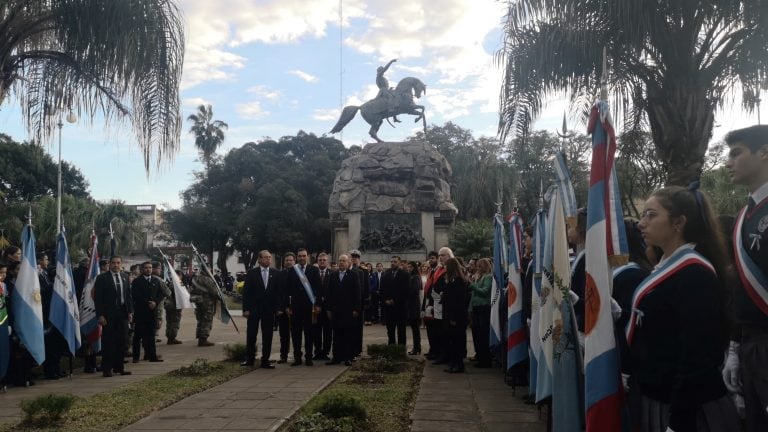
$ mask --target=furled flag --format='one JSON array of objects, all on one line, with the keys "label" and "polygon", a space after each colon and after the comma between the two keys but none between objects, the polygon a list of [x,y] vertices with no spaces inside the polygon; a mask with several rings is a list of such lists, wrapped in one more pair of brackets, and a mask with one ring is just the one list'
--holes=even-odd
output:
[{"label": "furled flag", "polygon": [[499,305],[501,297],[501,287],[504,286],[504,267],[506,263],[506,249],[504,231],[504,223],[501,213],[496,213],[494,217],[493,261],[493,276],[491,292],[490,323],[489,345],[492,350],[496,349],[501,345],[502,339],[502,332],[499,313]]},{"label": "furled flag", "polygon": [[526,359],[528,355],[528,345],[526,335],[526,323],[524,322],[523,311],[522,279],[521,275],[522,269],[523,240],[522,236],[523,230],[523,223],[522,218],[516,211],[511,214],[509,225],[509,236],[510,240],[508,258],[507,301],[507,369],[511,368]]},{"label": "furled flag", "polygon": [[214,281],[217,289],[217,296],[220,303],[220,321],[225,324],[232,322],[232,324],[238,334],[239,330],[235,321],[231,319],[231,314],[228,308],[221,288],[208,267],[207,263],[194,246],[192,245],[195,256],[200,266],[200,271]]},{"label": "furled flag", "polygon": [[80,301],[80,329],[82,336],[86,342],[90,344],[93,353],[100,351],[101,343],[101,327],[98,322],[98,318],[96,315],[93,289],[96,277],[99,275],[100,270],[99,266],[98,239],[94,231],[92,231],[91,240],[91,255],[85,282]]},{"label": "furled flag", "polygon": [[49,315],[49,319],[66,341],[70,352],[74,356],[81,343],[79,309],[74,286],[70,257],[64,231],[62,228],[57,237],[56,268],[56,277],[54,283]]},{"label": "furled flag", "polygon": [[529,394],[535,396],[537,391],[538,362],[543,354],[539,330],[540,302],[544,246],[546,234],[546,214],[542,207],[537,212],[533,227],[532,250],[532,260],[530,265],[533,272],[532,281],[531,312],[531,321],[529,327],[530,353],[529,357],[530,361],[529,374]]},{"label": "furled flag", "polygon": [[550,200],[546,229],[546,236],[544,244],[541,286],[539,301],[539,335],[542,354],[538,361],[536,403],[552,395],[553,335],[555,322],[560,320],[560,312],[555,303],[554,296],[555,288],[553,270],[554,213],[557,199],[554,194],[548,193]]},{"label": "furled flag", "polygon": [[616,142],[607,100],[600,100],[593,106],[589,120],[588,133],[592,134],[592,157],[587,210],[585,310],[585,388],[586,422],[588,432],[617,431],[621,429],[621,410],[623,395],[620,378],[618,351],[616,345],[611,310],[612,274],[610,264],[621,264],[620,256],[626,257],[626,234],[623,228],[622,215],[614,166]]},{"label": "furled flag", "polygon": [[14,320],[11,324],[20,340],[37,364],[42,364],[45,359],[43,317],[41,294],[38,276],[35,249],[35,237],[31,225],[27,224],[23,228],[21,241],[23,254],[20,268],[12,295],[11,304]]},{"label": "furled flag", "polygon": [[172,282],[176,304],[176,308],[178,309],[193,308],[192,304],[190,300],[190,295],[186,288],[184,287],[169,261],[167,256],[162,253],[162,250],[161,253],[165,262],[165,272],[164,279]]},{"label": "furled flag", "polygon": [[554,165],[557,180],[557,184],[559,189],[564,211],[565,219],[568,224],[575,224],[577,207],[574,189],[572,182],[571,175],[566,163],[565,156],[561,151],[556,151]]},{"label": "furled flag", "polygon": [[566,224],[564,212],[564,195],[558,186],[554,199],[555,207],[552,236],[553,236],[553,274],[554,284],[553,299],[559,314],[554,323],[553,352],[553,363],[552,430],[558,432],[582,432],[583,416],[579,383],[581,372],[581,354],[570,295],[571,273],[569,258],[569,248],[566,231]]}]

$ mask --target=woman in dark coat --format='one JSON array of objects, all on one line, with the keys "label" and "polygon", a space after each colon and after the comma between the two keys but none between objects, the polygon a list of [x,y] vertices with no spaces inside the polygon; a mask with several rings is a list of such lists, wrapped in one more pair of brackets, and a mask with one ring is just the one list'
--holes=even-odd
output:
[{"label": "woman in dark coat", "polygon": [[464,373],[463,359],[466,347],[466,330],[468,323],[468,316],[469,294],[468,285],[463,268],[455,258],[450,258],[445,263],[446,271],[444,276],[445,288],[442,295],[443,313],[443,319],[447,326],[446,364],[450,367],[444,371],[450,373]]},{"label": "woman in dark coat", "polygon": [[407,354],[411,355],[416,355],[420,354],[421,350],[420,323],[421,305],[422,279],[419,270],[419,264],[413,261],[407,263],[406,270],[409,275],[409,286],[406,301],[407,325],[412,329],[413,346],[412,350]]}]

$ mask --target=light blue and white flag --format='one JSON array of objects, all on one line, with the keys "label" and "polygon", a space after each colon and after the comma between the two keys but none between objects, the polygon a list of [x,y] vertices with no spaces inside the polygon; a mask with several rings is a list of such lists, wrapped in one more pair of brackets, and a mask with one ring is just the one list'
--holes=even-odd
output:
[{"label": "light blue and white flag", "polygon": [[35,239],[31,225],[27,224],[23,227],[21,241],[23,254],[19,273],[16,280],[15,289],[12,295],[11,304],[13,312],[13,327],[20,340],[37,364],[42,364],[45,360],[43,316],[41,292],[37,269],[35,249]]},{"label": "light blue and white flag", "polygon": [[74,286],[70,257],[63,229],[57,236],[56,269],[56,274],[50,308],[49,319],[66,341],[71,354],[75,356],[75,352],[81,345],[81,338],[79,318],[79,309]]},{"label": "light blue and white flag", "polygon": [[502,332],[499,311],[499,307],[502,296],[502,287],[506,287],[506,282],[504,279],[504,270],[507,263],[506,254],[506,246],[504,230],[504,222],[501,214],[497,213],[494,217],[493,261],[493,277],[491,293],[489,346],[493,350],[499,347],[502,342]]}]

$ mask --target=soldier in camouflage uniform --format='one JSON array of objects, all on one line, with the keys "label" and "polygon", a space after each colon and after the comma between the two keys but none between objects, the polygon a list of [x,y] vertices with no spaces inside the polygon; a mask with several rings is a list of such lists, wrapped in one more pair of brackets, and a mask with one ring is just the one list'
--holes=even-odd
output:
[{"label": "soldier in camouflage uniform", "polygon": [[[181,344],[182,342],[177,339],[177,335],[179,330],[182,311],[181,309],[177,309],[177,305],[175,297],[175,292],[172,288],[170,291],[170,296],[166,298],[165,302],[166,324],[166,336],[168,340],[167,345]],[[175,271],[179,277],[181,281],[181,275],[179,271]],[[172,283],[171,281],[167,281],[169,288]]]},{"label": "soldier in camouflage uniform", "polygon": [[195,312],[197,323],[196,336],[198,340],[198,346],[212,346],[215,344],[208,341],[215,312],[218,295],[218,291],[215,281],[210,277],[201,273],[199,273],[193,277],[190,299],[196,305]]}]

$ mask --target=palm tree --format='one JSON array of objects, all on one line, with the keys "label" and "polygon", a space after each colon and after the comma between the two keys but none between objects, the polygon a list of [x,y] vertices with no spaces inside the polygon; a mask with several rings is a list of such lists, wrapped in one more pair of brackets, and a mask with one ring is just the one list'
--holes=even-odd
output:
[{"label": "palm tree", "polygon": [[27,129],[39,143],[50,138],[57,119],[49,115],[63,109],[73,110],[88,117],[92,121],[98,115],[108,123],[127,121],[131,124],[138,144],[144,155],[145,168],[149,170],[150,160],[154,158],[158,164],[177,150],[180,135],[179,96],[178,89],[181,77],[184,45],[183,24],[179,10],[172,0],[0,0],[0,104],[8,93],[20,101]]},{"label": "palm tree", "polygon": [[195,144],[201,154],[201,158],[207,167],[211,165],[215,152],[225,139],[224,129],[228,129],[228,124],[219,120],[213,120],[213,116],[212,105],[199,105],[197,114],[190,115],[187,119],[193,123],[189,131],[195,135]]},{"label": "palm tree", "polygon": [[623,120],[625,132],[649,128],[657,151],[669,174],[669,184],[686,184],[701,174],[705,152],[712,134],[715,109],[732,104],[735,94],[740,92],[743,108],[750,112],[758,105],[760,91],[768,87],[768,13],[763,0],[566,0],[555,2],[540,0],[509,1],[505,27],[505,44],[496,57],[505,70],[500,98],[500,133],[503,138],[512,131],[525,134],[531,122],[541,112],[543,98],[554,92],[567,91],[574,105],[585,108],[592,103],[599,85],[603,48],[606,48],[612,74],[608,79],[614,95],[614,106]]}]

